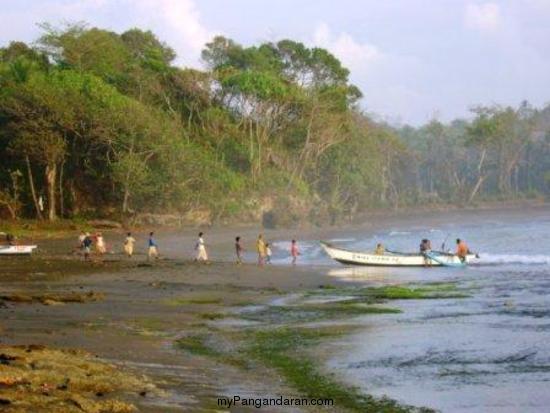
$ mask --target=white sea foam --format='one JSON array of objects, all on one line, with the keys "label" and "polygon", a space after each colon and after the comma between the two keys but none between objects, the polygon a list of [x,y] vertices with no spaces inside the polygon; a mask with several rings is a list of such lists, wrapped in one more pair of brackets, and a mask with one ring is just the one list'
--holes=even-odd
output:
[{"label": "white sea foam", "polygon": [[480,264],[529,264],[550,265],[550,255],[544,255],[540,254],[534,255],[506,254],[502,254],[480,253]]},{"label": "white sea foam", "polygon": [[[291,246],[291,242],[289,241],[275,241],[271,243],[272,247],[277,250],[282,250],[289,251]],[[302,250],[309,250],[314,247],[319,245],[320,244],[314,242],[308,241],[303,241],[297,240],[297,244],[299,249]]]}]

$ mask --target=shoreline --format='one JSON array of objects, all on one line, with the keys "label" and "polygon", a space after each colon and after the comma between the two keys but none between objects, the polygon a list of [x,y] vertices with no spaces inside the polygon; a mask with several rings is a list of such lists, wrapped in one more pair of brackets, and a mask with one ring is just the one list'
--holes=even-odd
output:
[{"label": "shoreline", "polygon": [[[238,265],[221,261],[206,265],[174,260],[159,261],[145,266],[135,263],[106,262],[99,266],[77,263],[49,256],[36,258],[28,265],[23,260],[11,260],[2,279],[1,310],[4,314],[0,327],[3,331],[2,345],[43,345],[53,349],[82,349],[132,375],[146,375],[165,395],[146,397],[129,396],[125,401],[136,405],[142,412],[181,412],[194,405],[197,409],[214,410],[216,397],[238,394],[242,396],[331,397],[338,401],[338,407],[327,411],[376,411],[383,406],[398,412],[417,411],[389,400],[375,399],[334,380],[323,368],[319,368],[315,348],[320,341],[334,339],[350,331],[353,318],[363,314],[391,313],[395,310],[377,298],[364,308],[364,296],[357,296],[357,303],[316,305],[293,302],[299,295],[305,299],[311,294],[347,294],[354,283],[334,279],[314,268],[274,266],[259,268],[254,264]],[[324,332],[310,323],[324,319],[333,321],[333,327]],[[303,366],[297,370],[288,367],[286,355],[292,355],[291,366]],[[89,300],[75,300],[75,293],[94,298]],[[275,348],[268,345],[273,337],[278,344]],[[298,348],[288,345],[300,341]],[[306,408],[298,411],[319,411]]]},{"label": "shoreline", "polygon": [[135,232],[143,232],[153,228],[159,232],[175,232],[183,230],[194,230],[205,229],[222,232],[232,230],[237,231],[264,231],[281,232],[289,230],[311,232],[323,232],[339,228],[344,229],[368,226],[372,219],[381,219],[386,221],[414,216],[422,217],[434,213],[449,213],[456,212],[461,214],[473,212],[511,211],[527,208],[539,209],[549,206],[548,200],[542,199],[516,199],[518,200],[487,201],[467,207],[448,204],[405,207],[396,209],[386,208],[379,208],[363,212],[359,214],[351,220],[341,219],[338,224],[330,225],[326,223],[320,226],[309,223],[296,227],[284,227],[266,228],[262,226],[261,222],[247,223],[235,221],[217,223],[210,225],[201,225],[194,222],[179,226],[165,226],[143,225],[131,227],[127,227],[116,221],[111,222],[119,228],[96,226],[90,224],[97,219],[85,220],[60,219],[53,222],[30,219],[24,219],[16,221],[8,220],[0,220],[0,234],[10,232],[24,240],[43,239],[58,239],[76,235],[80,230],[99,231],[109,234],[122,234],[128,231]]},{"label": "shoreline", "polygon": [[[144,412],[215,411],[217,398],[238,395],[242,397],[330,397],[336,399],[338,408],[325,411],[397,412],[432,411],[390,400],[370,397],[367,389],[359,393],[346,378],[333,375],[327,364],[326,349],[340,344],[356,331],[368,335],[369,318],[386,323],[401,312],[402,300],[443,299],[461,300],[474,292],[458,289],[452,278],[441,283],[430,277],[418,281],[389,272],[391,279],[351,279],[329,276],[330,267],[277,265],[259,267],[252,261],[240,266],[233,262],[235,228],[214,228],[206,233],[213,261],[207,265],[189,260],[197,230],[159,233],[162,259],[148,263],[142,255],[130,260],[109,254],[104,261],[86,262],[68,252],[74,248],[74,237],[41,241],[40,254],[30,258],[4,258],[1,276],[0,305],[3,345],[44,345],[52,349],[82,349],[130,374],[147,376],[163,394],[144,397],[130,394],[124,401],[135,404]],[[379,227],[392,228],[419,223],[427,227],[447,221],[451,217],[461,223],[470,211],[425,216],[379,219],[351,229],[322,229],[300,232],[312,239],[349,234],[362,235]],[[526,214],[526,210],[504,209],[499,219],[505,222]],[[271,230],[266,233],[270,239],[289,239],[289,230]],[[248,243],[254,241],[258,228],[238,229]],[[493,211],[476,212],[478,222],[492,217]],[[304,407],[300,412],[320,411]],[[141,248],[143,235],[137,234]]]}]

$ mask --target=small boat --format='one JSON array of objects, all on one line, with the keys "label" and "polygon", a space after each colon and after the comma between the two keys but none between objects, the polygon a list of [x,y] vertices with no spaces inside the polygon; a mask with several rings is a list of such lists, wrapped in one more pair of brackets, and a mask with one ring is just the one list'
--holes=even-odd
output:
[{"label": "small boat", "polygon": [[352,265],[374,266],[387,267],[413,267],[436,266],[462,267],[479,257],[475,254],[469,254],[464,261],[454,254],[440,251],[431,251],[426,257],[420,254],[414,253],[405,253],[390,251],[386,251],[383,255],[379,255],[371,253],[354,251],[338,247],[326,242],[321,241],[320,243],[325,252],[333,259],[343,264]]},{"label": "small boat", "polygon": [[7,245],[5,246],[0,246],[0,255],[28,255],[32,254],[33,250],[37,248],[37,246],[35,245]]}]

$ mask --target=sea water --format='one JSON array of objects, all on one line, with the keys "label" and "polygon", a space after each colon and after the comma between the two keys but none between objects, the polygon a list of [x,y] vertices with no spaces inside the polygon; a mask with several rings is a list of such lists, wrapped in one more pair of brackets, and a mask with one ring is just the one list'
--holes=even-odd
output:
[{"label": "sea water", "polygon": [[338,244],[352,249],[372,250],[378,241],[395,250],[414,250],[422,238],[430,238],[435,249],[445,241],[447,247],[452,248],[457,236],[464,239],[481,256],[480,265],[466,268],[351,268],[331,263],[314,242],[305,246],[302,262],[328,266],[326,272],[341,279],[348,279],[358,285],[374,285],[404,283],[453,282],[468,298],[425,300],[403,300],[387,304],[403,309],[403,313],[362,317],[357,320],[360,327],[355,333],[330,346],[328,368],[344,381],[358,386],[369,394],[391,397],[407,404],[430,407],[446,412],[550,412],[550,212],[546,208],[514,213],[461,215],[455,219],[451,213],[441,220],[402,220],[398,226],[342,237]]}]

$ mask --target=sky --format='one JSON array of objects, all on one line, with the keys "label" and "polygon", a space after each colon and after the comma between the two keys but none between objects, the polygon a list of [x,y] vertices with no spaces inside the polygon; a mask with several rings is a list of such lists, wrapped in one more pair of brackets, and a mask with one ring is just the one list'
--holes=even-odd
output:
[{"label": "sky", "polygon": [[37,23],[44,22],[61,25],[65,22],[85,21],[91,25],[120,32],[133,27],[151,30],[178,52],[177,65],[201,68],[200,52],[204,44],[217,34],[229,37],[246,46],[286,38],[301,41],[308,45],[327,48],[351,70],[351,82],[360,87],[364,95],[361,104],[364,110],[392,123],[419,125],[436,118],[446,122],[458,117],[469,117],[469,108],[482,104],[518,105],[525,99],[538,107],[550,103],[550,0],[277,0],[0,0],[0,47],[14,40],[32,42],[41,34]]}]

